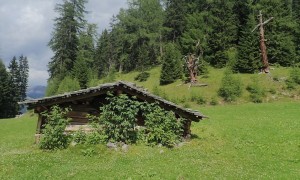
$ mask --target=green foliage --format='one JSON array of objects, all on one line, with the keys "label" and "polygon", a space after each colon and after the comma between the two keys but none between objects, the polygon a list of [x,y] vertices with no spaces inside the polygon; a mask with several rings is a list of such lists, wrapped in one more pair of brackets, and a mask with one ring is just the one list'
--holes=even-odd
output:
[{"label": "green foliage", "polygon": [[73,134],[72,135],[72,141],[78,144],[84,144],[87,140],[87,136],[86,132],[82,129],[80,129]]},{"label": "green foliage", "polygon": [[45,95],[47,96],[51,96],[57,94],[57,93],[59,86],[60,82],[58,78],[51,78],[49,79],[48,80],[48,81]]},{"label": "green foliage", "polygon": [[296,67],[292,69],[290,73],[290,79],[297,84],[300,85],[300,67]]},{"label": "green foliage", "polygon": [[110,95],[106,100],[110,103],[100,107],[101,115],[98,119],[98,121],[103,128],[104,133],[107,137],[109,142],[116,142],[135,143],[137,136],[137,132],[135,129],[136,120],[136,116],[139,110],[140,103],[138,101],[132,100],[127,96],[123,94],[118,96],[114,96]]},{"label": "green foliage", "polygon": [[107,76],[103,78],[103,83],[109,83],[117,81],[116,80],[116,73],[115,69],[112,69],[112,70],[108,72]]},{"label": "green foliage", "polygon": [[133,79],[140,82],[148,81],[146,80],[149,78],[150,74],[151,73],[147,72],[144,71],[140,73]]},{"label": "green foliage", "polygon": [[71,1],[67,0],[62,2],[64,4],[57,4],[55,9],[59,16],[60,17],[55,18],[54,30],[50,41],[48,44],[51,49],[54,53],[54,55],[49,63],[48,68],[49,68],[50,78],[57,78],[61,81],[71,71],[77,58],[79,43],[79,34],[82,30],[85,24],[84,15],[86,13],[84,5],[85,7],[86,0],[73,0]]},{"label": "green foliage", "polygon": [[225,73],[223,79],[222,77],[222,82],[220,87],[218,91],[218,95],[222,97],[225,101],[230,102],[234,101],[239,97],[241,96],[242,92],[242,84],[241,80],[237,77],[233,76],[232,72],[228,70]]},{"label": "green foliage", "polygon": [[299,67],[295,67],[290,71],[290,75],[289,77],[286,81],[287,89],[294,90],[292,89],[296,89],[296,86],[299,85],[300,85],[300,69]]},{"label": "green foliage", "polygon": [[80,85],[77,79],[75,79],[69,76],[66,76],[60,83],[57,91],[56,94],[60,94],[73,91],[78,90],[80,89]]},{"label": "green foliage", "polygon": [[152,145],[161,144],[165,146],[172,147],[178,143],[181,139],[183,135],[183,122],[186,120],[179,118],[177,119],[174,113],[170,111],[166,111],[160,107],[159,106],[158,104],[154,103],[152,104],[145,104],[142,108],[144,113],[143,115],[145,118],[145,131],[144,138],[146,142],[147,143]]},{"label": "green foliage", "polygon": [[38,146],[42,149],[52,150],[57,149],[63,149],[68,147],[69,143],[69,135],[65,134],[65,129],[68,123],[69,119],[66,118],[67,113],[71,110],[67,109],[69,108],[63,109],[57,106],[52,106],[50,112],[45,112],[41,115],[45,117],[47,122],[46,123],[44,128],[42,131],[43,134],[41,140]]},{"label": "green foliage", "polygon": [[214,105],[212,106],[218,105],[218,101],[216,97],[212,97],[210,103],[210,105]]},{"label": "green foliage", "polygon": [[11,79],[10,75],[7,71],[5,66],[1,59],[0,60],[0,102],[0,119],[4,118],[8,118],[13,117],[16,115],[16,103],[14,100],[13,93],[14,91],[11,83]]},{"label": "green foliage", "polygon": [[263,101],[263,99],[266,95],[266,91],[259,83],[259,79],[257,78],[253,78],[253,82],[246,87],[247,90],[250,94],[250,98],[252,102],[257,103],[262,103]]},{"label": "green foliage", "polygon": [[200,95],[192,94],[190,100],[193,102],[195,102],[200,105],[206,104],[207,101],[206,98]]},{"label": "green foliage", "polygon": [[73,75],[74,79],[77,79],[79,83],[81,89],[83,89],[87,88],[90,75],[89,69],[87,64],[88,63],[81,59],[77,59],[72,70],[73,71]]},{"label": "green foliage", "polygon": [[161,73],[160,78],[160,84],[162,85],[169,84],[173,82],[182,77],[183,69],[181,68],[183,68],[181,60],[181,56],[180,51],[178,51],[174,44],[170,43],[165,46],[166,51],[163,57],[163,61]]}]

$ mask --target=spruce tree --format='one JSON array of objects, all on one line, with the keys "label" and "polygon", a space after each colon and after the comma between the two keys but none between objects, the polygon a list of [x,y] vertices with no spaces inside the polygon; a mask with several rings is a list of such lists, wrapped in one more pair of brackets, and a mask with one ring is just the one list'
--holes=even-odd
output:
[{"label": "spruce tree", "polygon": [[296,51],[297,55],[296,58],[296,62],[299,63],[300,61],[300,1],[298,0],[293,0],[292,3],[293,20],[295,20],[297,24],[295,30],[295,39]]},{"label": "spruce tree", "polygon": [[261,58],[259,52],[259,37],[258,33],[252,32],[251,31],[256,24],[253,14],[252,14],[248,16],[249,18],[246,24],[241,30],[238,45],[238,57],[236,62],[235,63],[233,68],[235,72],[246,73],[254,73],[254,72],[259,70],[260,67],[262,67]]},{"label": "spruce tree", "polygon": [[291,1],[275,0],[270,1],[268,0],[260,0],[255,4],[254,9],[256,10],[255,13],[258,14],[258,11],[261,9],[265,20],[271,17],[275,17],[272,21],[265,26],[265,38],[267,39],[266,43],[268,54],[269,64],[279,64],[283,66],[290,66],[296,62],[296,57],[295,32],[297,25],[295,21],[292,16],[292,6]]},{"label": "spruce tree", "polygon": [[112,66],[113,65],[111,61],[111,53],[109,48],[110,46],[110,41],[109,34],[108,30],[105,29],[100,36],[98,40],[97,45],[95,52],[95,57],[93,65],[95,69],[98,74],[98,77],[102,77],[109,74],[110,66]]},{"label": "spruce tree", "polygon": [[19,74],[20,72],[19,81],[20,96],[20,100],[23,101],[26,99],[27,95],[26,93],[28,85],[29,69],[28,61],[26,56],[21,55],[19,58]]},{"label": "spruce tree", "polygon": [[233,12],[233,2],[226,0],[213,0],[210,5],[210,10],[212,21],[211,28],[213,29],[209,35],[208,44],[208,48],[207,52],[206,57],[212,66],[220,68],[225,66],[228,61],[228,56],[227,58],[226,52],[230,47],[234,47],[236,42],[238,38],[237,33],[237,18]]},{"label": "spruce tree", "polygon": [[168,43],[165,48],[165,53],[163,59],[162,70],[161,68],[160,83],[162,85],[169,84],[174,82],[178,79],[182,77],[182,69],[181,56],[180,52],[175,46],[173,43]]},{"label": "spruce tree", "polygon": [[11,101],[10,105],[11,113],[13,116],[17,114],[20,108],[19,107],[17,103],[21,100],[20,80],[21,78],[20,76],[19,65],[17,61],[17,58],[14,56],[11,61],[8,67],[10,76],[9,84],[11,87],[10,99]]},{"label": "spruce tree", "polygon": [[51,40],[48,44],[54,53],[54,55],[48,65],[49,70],[50,78],[54,78],[55,77],[61,80],[72,70],[75,61],[77,57],[77,53],[79,44],[79,40],[78,36],[80,31],[81,31],[85,24],[84,15],[86,12],[84,6],[87,0],[64,0],[63,4],[57,4],[55,10],[59,13],[59,17],[55,19],[54,31],[53,31]]},{"label": "spruce tree", "polygon": [[166,3],[166,16],[165,20],[164,25],[167,29],[167,32],[166,30],[165,34],[167,41],[176,42],[180,43],[178,42],[179,39],[182,35],[185,29],[186,24],[185,19],[187,13],[188,5],[189,5],[186,0],[167,0]]},{"label": "spruce tree", "polygon": [[16,113],[15,105],[15,101],[13,101],[13,90],[11,84],[11,79],[9,73],[8,73],[4,64],[0,58],[0,119],[3,118],[5,118],[14,117]]}]

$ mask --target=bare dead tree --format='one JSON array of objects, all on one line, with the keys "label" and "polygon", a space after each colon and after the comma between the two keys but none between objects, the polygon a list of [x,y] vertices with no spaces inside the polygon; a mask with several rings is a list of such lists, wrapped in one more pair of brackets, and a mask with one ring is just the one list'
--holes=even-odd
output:
[{"label": "bare dead tree", "polygon": [[183,58],[186,64],[187,69],[189,73],[189,76],[190,86],[207,86],[207,84],[198,84],[197,75],[198,77],[198,69],[199,61],[203,56],[203,50],[200,43],[200,40],[198,40],[195,46],[195,51],[194,53],[190,53],[186,56]]},{"label": "bare dead tree", "polygon": [[260,46],[262,61],[263,65],[262,70],[263,73],[269,73],[270,67],[269,69],[269,64],[267,54],[267,48],[265,44],[266,38],[265,40],[264,31],[264,25],[265,25],[274,18],[272,17],[270,18],[264,22],[263,21],[263,16],[261,11],[259,11],[259,24],[251,31],[254,32],[259,26],[260,34]]}]

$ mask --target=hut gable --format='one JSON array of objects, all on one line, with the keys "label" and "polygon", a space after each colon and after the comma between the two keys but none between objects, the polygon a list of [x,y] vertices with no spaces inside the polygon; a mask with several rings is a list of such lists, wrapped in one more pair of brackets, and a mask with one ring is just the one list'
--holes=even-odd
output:
[{"label": "hut gable", "polygon": [[43,98],[24,101],[18,104],[22,104],[27,105],[29,109],[34,109],[35,113],[39,113],[39,118],[37,128],[37,134],[41,134],[41,129],[45,121],[41,115],[41,112],[49,110],[51,106],[55,105],[59,105],[61,107],[71,107],[72,111],[68,113],[68,117],[72,119],[71,126],[78,125],[84,125],[88,123],[86,116],[88,114],[92,114],[96,115],[100,113],[99,108],[102,104],[106,103],[107,92],[111,92],[114,94],[126,94],[129,96],[135,96],[139,101],[143,101],[151,103],[156,102],[163,108],[169,111],[173,111],[176,115],[187,119],[186,127],[185,130],[187,134],[189,134],[191,121],[197,122],[206,117],[199,112],[190,109],[186,109],[151,93],[141,87],[139,87],[132,83],[128,82],[119,81],[115,83],[109,83],[81,90],[48,97]]}]

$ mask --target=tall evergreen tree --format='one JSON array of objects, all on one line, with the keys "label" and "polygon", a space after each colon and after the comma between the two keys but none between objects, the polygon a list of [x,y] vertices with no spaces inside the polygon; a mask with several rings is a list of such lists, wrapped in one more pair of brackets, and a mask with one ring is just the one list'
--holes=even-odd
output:
[{"label": "tall evergreen tree", "polygon": [[297,54],[296,58],[296,62],[299,63],[300,61],[300,1],[298,0],[293,0],[292,3],[293,20],[295,20],[297,24],[295,32],[295,42]]},{"label": "tall evergreen tree", "polygon": [[171,83],[182,77],[183,70],[182,67],[181,56],[180,52],[175,46],[173,43],[168,43],[166,46],[165,51],[166,51],[164,55],[163,60],[162,68],[160,78],[160,84],[162,84],[162,85]]},{"label": "tall evergreen tree", "polygon": [[9,71],[10,77],[9,85],[11,86],[11,90],[12,90],[10,94],[11,98],[10,97],[11,103],[11,114],[15,115],[18,113],[19,109],[19,107],[17,103],[18,102],[21,100],[20,80],[21,78],[20,76],[19,65],[17,61],[17,58],[14,56],[11,61],[8,67]]},{"label": "tall evergreen tree", "polygon": [[15,101],[11,101],[13,100],[13,93],[12,95],[13,89],[11,85],[11,79],[9,73],[8,73],[4,64],[0,58],[0,118],[5,118],[14,117],[16,113]]},{"label": "tall evergreen tree", "polygon": [[55,25],[51,40],[50,39],[49,45],[52,50],[54,54],[48,66],[49,70],[50,78],[56,77],[61,80],[70,72],[73,67],[75,61],[77,57],[77,53],[79,44],[79,40],[78,36],[80,31],[81,31],[85,23],[84,16],[85,12],[86,14],[85,7],[86,0],[64,0],[63,4],[57,4],[55,10],[59,13],[59,17],[55,19]]},{"label": "tall evergreen tree", "polygon": [[19,78],[19,82],[20,96],[20,100],[22,101],[26,99],[27,95],[26,93],[28,85],[29,69],[28,61],[26,56],[21,55],[19,58],[19,74],[20,72]]},{"label": "tall evergreen tree", "polygon": [[110,70],[113,66],[113,63],[111,57],[111,52],[109,47],[111,46],[110,43],[109,33],[107,29],[105,29],[100,36],[98,40],[96,50],[95,52],[94,67],[95,68],[97,72],[99,77],[103,77],[103,76],[108,74]]},{"label": "tall evergreen tree", "polygon": [[296,54],[295,35],[295,31],[297,27],[296,21],[292,17],[292,7],[291,1],[285,0],[261,0],[256,3],[254,7],[258,15],[258,10],[262,10],[263,16],[264,14],[264,19],[268,19],[270,17],[274,17],[271,23],[265,26],[265,36],[267,40],[266,43],[268,54],[269,63],[273,64],[277,63],[283,66],[289,66],[296,62]]},{"label": "tall evergreen tree", "polygon": [[185,29],[186,24],[185,19],[187,12],[189,3],[188,5],[187,0],[167,0],[166,3],[166,16],[164,24],[164,26],[168,28],[168,29],[165,34],[166,34],[166,38],[168,41],[177,42],[182,35]]},{"label": "tall evergreen tree", "polygon": [[206,56],[211,65],[218,67],[223,67],[227,64],[228,58],[226,52],[229,48],[234,46],[237,41],[237,18],[232,10],[234,5],[232,1],[226,0],[215,0],[211,2],[209,11],[211,11],[212,24],[211,25],[212,31],[210,34],[208,41],[208,51]]},{"label": "tall evergreen tree", "polygon": [[235,63],[234,68],[233,66],[234,71],[244,73],[254,73],[254,72],[259,70],[260,67],[262,67],[261,58],[259,52],[259,38],[258,33],[251,32],[251,31],[256,24],[253,14],[247,16],[250,18],[248,19],[246,24],[241,30],[238,45],[238,55],[237,60]]},{"label": "tall evergreen tree", "polygon": [[131,0],[128,4],[129,8],[124,12],[122,16],[118,16],[119,20],[122,25],[126,30],[124,33],[125,38],[128,45],[126,51],[129,52],[128,57],[124,65],[124,69],[128,71],[132,70],[136,68],[141,69],[153,65],[158,64],[158,58],[160,54],[161,41],[163,18],[163,10],[159,0]]},{"label": "tall evergreen tree", "polygon": [[80,34],[79,39],[79,49],[78,47],[77,57],[76,61],[72,70],[74,79],[75,78],[79,80],[80,86],[82,89],[87,88],[87,84],[89,80],[90,74],[92,69],[91,69],[94,58],[95,50],[94,43],[94,39],[96,32],[96,26],[91,24],[89,24],[86,31],[82,31]]}]

